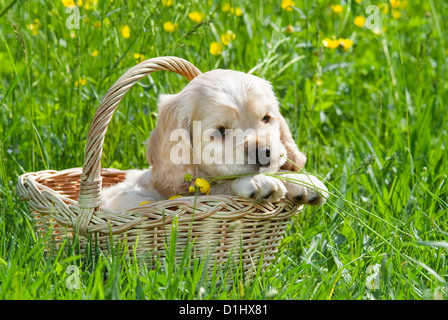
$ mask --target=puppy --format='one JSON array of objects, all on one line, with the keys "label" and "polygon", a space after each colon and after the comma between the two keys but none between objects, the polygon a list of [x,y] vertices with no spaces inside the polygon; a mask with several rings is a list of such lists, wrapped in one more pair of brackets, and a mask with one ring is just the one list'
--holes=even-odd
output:
[{"label": "puppy", "polygon": [[192,183],[185,180],[186,174],[207,179],[221,177],[211,184],[210,195],[232,195],[259,201],[275,202],[285,197],[297,203],[312,205],[322,205],[328,196],[328,191],[322,182],[313,176],[297,173],[305,166],[306,156],[298,150],[286,121],[279,112],[279,105],[269,82],[255,76],[232,70],[215,70],[198,75],[178,94],[160,96],[158,122],[147,143],[147,160],[151,166],[149,170],[130,170],[123,182],[104,190],[102,207],[113,210],[123,210],[139,206],[140,202],[161,200],[174,195],[187,192]]}]

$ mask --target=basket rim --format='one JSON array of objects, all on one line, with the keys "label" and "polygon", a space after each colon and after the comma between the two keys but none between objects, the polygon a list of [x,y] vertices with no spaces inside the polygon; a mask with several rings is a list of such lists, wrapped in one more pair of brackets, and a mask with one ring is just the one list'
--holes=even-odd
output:
[{"label": "basket rim", "polygon": [[[227,195],[202,195],[200,196],[188,196],[172,199],[153,201],[135,208],[118,211],[114,211],[100,208],[96,210],[93,218],[87,229],[89,233],[95,232],[118,234],[138,226],[145,229],[161,227],[172,222],[177,215],[179,222],[189,222],[202,220],[208,218],[223,220],[231,222],[243,219],[254,221],[261,220],[271,221],[286,220],[304,209],[304,205],[294,203],[286,198],[276,202],[260,202],[241,198],[237,196]],[[31,209],[43,215],[49,215],[62,225],[76,227],[76,222],[81,210],[78,202],[45,185],[45,181],[54,181],[54,177],[66,177],[69,183],[74,183],[68,179],[73,179],[80,183],[83,168],[78,167],[59,171],[55,170],[46,170],[25,173],[19,176],[17,187],[17,194],[20,200],[26,201]],[[124,174],[128,171],[111,168],[102,168],[101,172],[107,175]]]}]

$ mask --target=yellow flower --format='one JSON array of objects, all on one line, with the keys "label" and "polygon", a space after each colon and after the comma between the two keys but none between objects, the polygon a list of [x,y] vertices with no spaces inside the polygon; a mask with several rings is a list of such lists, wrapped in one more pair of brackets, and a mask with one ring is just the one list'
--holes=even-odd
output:
[{"label": "yellow flower", "polygon": [[354,45],[353,40],[340,38],[336,40],[334,39],[325,38],[322,42],[325,47],[330,49],[334,49],[338,47],[342,47],[344,51],[348,51],[350,47]]},{"label": "yellow flower", "polygon": [[208,195],[210,192],[210,185],[208,181],[200,178],[197,178],[195,182],[195,185],[197,188],[198,186],[201,193],[204,194]]},{"label": "yellow flower", "polygon": [[234,31],[229,30],[227,32],[221,35],[221,42],[225,45],[227,46],[233,39],[234,41],[236,37],[235,33],[232,32]]},{"label": "yellow flower", "polygon": [[395,19],[397,19],[401,18],[402,14],[401,11],[397,10],[392,10],[392,14]]},{"label": "yellow flower", "polygon": [[281,7],[284,10],[289,11],[293,11],[292,6],[295,6],[295,2],[291,0],[282,0]]},{"label": "yellow flower", "polygon": [[142,54],[138,53],[134,53],[134,58],[136,61],[137,62],[141,62],[145,60],[145,56]]},{"label": "yellow flower", "polygon": [[91,53],[91,54],[93,57],[97,57],[99,53],[98,50],[96,50]]},{"label": "yellow flower", "polygon": [[224,12],[229,12],[236,15],[237,17],[242,16],[242,11],[240,7],[232,7],[230,3],[226,2],[221,6],[221,10]]},{"label": "yellow flower", "polygon": [[294,27],[290,25],[289,25],[285,28],[285,32],[288,33],[292,33],[294,31]]},{"label": "yellow flower", "polygon": [[121,33],[123,37],[127,39],[128,38],[130,37],[130,30],[129,26],[125,25],[122,27],[121,28]]},{"label": "yellow flower", "polygon": [[174,199],[182,197],[181,195],[176,195],[169,197],[168,201],[169,200],[174,200]]},{"label": "yellow flower", "polygon": [[390,1],[392,8],[396,8],[400,7],[401,3],[401,1],[397,0],[390,0]]},{"label": "yellow flower", "polygon": [[360,2],[361,4],[362,0],[355,0],[355,2],[359,4]]},{"label": "yellow flower", "polygon": [[164,7],[168,7],[172,6],[173,2],[172,0],[161,0],[162,4]]},{"label": "yellow flower", "polygon": [[356,16],[354,20],[354,24],[359,27],[363,27],[366,21],[366,18],[362,16]]},{"label": "yellow flower", "polygon": [[74,0],[62,0],[63,5],[66,7],[75,6],[76,4]]},{"label": "yellow flower", "polygon": [[99,1],[96,0],[86,0],[85,6],[84,7],[86,10],[90,10],[97,6],[97,2]]},{"label": "yellow flower", "polygon": [[338,13],[339,13],[343,12],[343,8],[344,10],[343,6],[342,6],[338,4],[339,5],[332,5],[330,6],[333,12]]},{"label": "yellow flower", "polygon": [[205,14],[204,13],[200,13],[195,11],[188,14],[188,17],[193,21],[197,23],[199,23],[205,18]]},{"label": "yellow flower", "polygon": [[221,54],[223,50],[223,48],[221,44],[219,42],[213,41],[210,45],[210,52],[211,54],[216,56]]},{"label": "yellow flower", "polygon": [[75,82],[75,86],[79,86],[77,85],[83,86],[87,84],[87,79],[83,78],[81,78]]},{"label": "yellow flower", "polygon": [[[27,29],[30,31],[32,36],[37,36],[39,27],[39,23],[34,23],[34,24],[32,23],[27,25]],[[35,22],[37,20],[36,18]]]},{"label": "yellow flower", "polygon": [[344,51],[348,51],[350,47],[354,44],[352,40],[348,39],[341,39],[341,38],[338,40],[340,45],[343,49]]},{"label": "yellow flower", "polygon": [[163,23],[163,29],[167,32],[173,32],[177,30],[178,29],[178,25],[177,23],[173,24],[172,22],[168,21]]},{"label": "yellow flower", "polygon": [[100,28],[101,26],[101,22],[99,21],[95,21],[93,24],[94,28]]},{"label": "yellow flower", "polygon": [[234,14],[238,17],[243,15],[241,14],[243,14],[241,9],[240,7],[236,7],[234,11]]},{"label": "yellow flower", "polygon": [[145,205],[146,204],[151,203],[151,201],[144,201],[140,203],[139,206]]},{"label": "yellow flower", "polygon": [[196,190],[197,189],[193,186],[191,186],[190,185],[189,190],[190,193],[194,193]]},{"label": "yellow flower", "polygon": [[226,2],[228,3],[223,4],[221,8],[223,12],[229,12],[231,9],[231,7],[230,3]]},{"label": "yellow flower", "polygon": [[325,47],[330,49],[334,49],[338,47],[340,43],[339,42],[338,40],[334,40],[327,38],[325,38],[322,42],[324,46]]}]

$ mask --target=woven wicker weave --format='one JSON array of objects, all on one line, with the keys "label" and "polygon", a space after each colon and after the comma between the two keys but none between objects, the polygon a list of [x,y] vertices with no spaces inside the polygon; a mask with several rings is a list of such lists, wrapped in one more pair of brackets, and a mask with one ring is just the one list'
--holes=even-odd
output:
[{"label": "woven wicker weave", "polygon": [[178,226],[176,254],[181,255],[187,244],[193,240],[193,251],[200,255],[207,252],[211,261],[225,262],[232,253],[236,263],[242,262],[247,275],[251,275],[260,262],[264,268],[273,260],[290,218],[303,208],[287,200],[283,200],[275,203],[258,203],[231,196],[214,196],[184,197],[171,200],[156,201],[122,212],[113,212],[100,209],[102,189],[124,180],[127,171],[101,168],[102,147],[107,127],[116,108],[126,92],[140,79],[157,70],[174,71],[190,80],[202,73],[188,61],[175,57],[161,57],[147,60],[131,68],[115,82],[103,99],[92,121],[85,151],[83,168],[74,168],[61,171],[49,170],[23,174],[18,179],[17,192],[20,199],[27,202],[32,211],[35,229],[41,236],[51,231],[51,236],[54,243],[64,242],[64,237],[72,237],[76,233],[80,241],[82,251],[86,249],[89,239],[96,238],[99,250],[106,251],[112,233],[114,241],[125,240],[128,246],[134,247],[135,252],[141,257],[149,254],[163,256],[165,252],[165,239],[170,236],[172,220],[177,216]]}]

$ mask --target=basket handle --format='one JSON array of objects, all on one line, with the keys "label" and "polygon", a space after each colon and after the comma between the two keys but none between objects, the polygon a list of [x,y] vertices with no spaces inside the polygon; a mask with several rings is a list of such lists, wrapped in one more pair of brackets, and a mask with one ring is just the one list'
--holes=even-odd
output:
[{"label": "basket handle", "polygon": [[136,83],[142,78],[156,71],[162,70],[175,72],[191,80],[202,73],[202,72],[189,62],[183,59],[176,57],[166,56],[146,60],[131,68],[116,81],[103,98],[94,116],[87,139],[81,178],[78,203],[80,208],[80,212],[76,222],[76,226],[80,234],[87,236],[88,232],[87,228],[92,218],[93,214],[99,207],[102,201],[102,190],[101,161],[103,144],[108,125],[119,103],[123,97],[132,87]]}]

